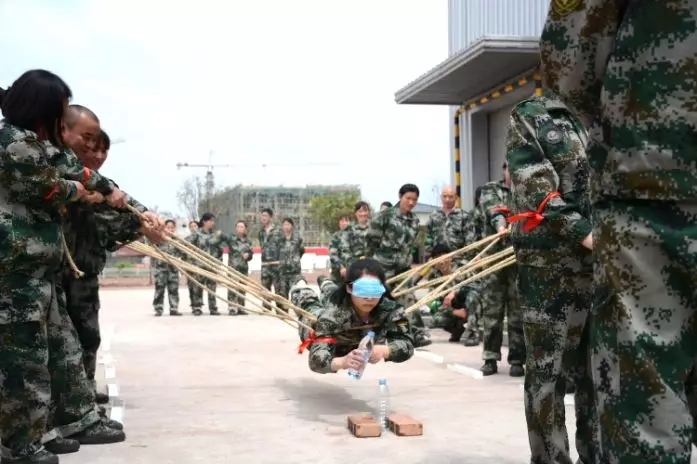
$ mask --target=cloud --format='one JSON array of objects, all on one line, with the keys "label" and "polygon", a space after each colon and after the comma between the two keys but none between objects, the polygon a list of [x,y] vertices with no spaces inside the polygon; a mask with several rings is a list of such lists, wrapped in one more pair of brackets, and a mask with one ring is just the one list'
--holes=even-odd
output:
[{"label": "cloud", "polygon": [[[448,117],[445,108],[396,106],[393,92],[447,56],[447,12],[445,2],[396,0],[336,2],[314,0],[247,2],[199,0],[195,3],[122,0],[79,1],[5,0],[0,3],[0,15],[8,20],[0,33],[0,48],[5,49],[0,84],[7,84],[28,68],[43,67],[62,75],[74,90],[75,101],[94,109],[113,138],[124,138],[127,142],[115,146],[104,171],[142,202],[177,211],[176,190],[185,178],[206,170],[176,169],[176,162],[208,164],[210,150],[215,164],[247,165],[215,170],[218,186],[242,183],[296,185],[330,183],[360,184],[366,199],[373,203],[395,199],[400,184],[413,181],[422,187],[424,201],[433,201],[432,184],[448,182]],[[311,164],[332,161],[341,165],[329,168]]]}]

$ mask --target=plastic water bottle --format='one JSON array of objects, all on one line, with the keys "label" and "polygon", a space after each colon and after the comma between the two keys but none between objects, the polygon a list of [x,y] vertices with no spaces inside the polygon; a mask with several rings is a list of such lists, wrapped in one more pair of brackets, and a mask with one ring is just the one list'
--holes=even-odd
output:
[{"label": "plastic water bottle", "polygon": [[367,333],[361,341],[357,349],[363,356],[364,363],[362,367],[358,370],[354,369],[349,369],[348,374],[352,378],[357,380],[361,379],[363,373],[365,369],[366,364],[371,356],[374,344],[374,340],[375,334],[373,331],[368,331]]},{"label": "plastic water bottle", "polygon": [[379,380],[378,387],[378,393],[376,417],[379,422],[384,432],[388,427],[387,418],[390,413],[390,394],[389,389],[387,383],[387,379],[383,378]]}]

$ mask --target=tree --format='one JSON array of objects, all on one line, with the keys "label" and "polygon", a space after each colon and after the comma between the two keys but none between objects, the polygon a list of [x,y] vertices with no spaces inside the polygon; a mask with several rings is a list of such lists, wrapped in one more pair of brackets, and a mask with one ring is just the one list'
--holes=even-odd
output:
[{"label": "tree", "polygon": [[199,177],[195,176],[184,181],[177,193],[177,200],[187,216],[188,220],[199,220],[199,207],[204,199],[204,186],[202,181]]},{"label": "tree", "polygon": [[341,215],[351,214],[356,202],[360,201],[360,195],[356,192],[340,192],[332,192],[312,198],[309,205],[309,211],[312,218],[325,230],[329,232],[333,232],[337,231],[339,227],[338,223]]}]

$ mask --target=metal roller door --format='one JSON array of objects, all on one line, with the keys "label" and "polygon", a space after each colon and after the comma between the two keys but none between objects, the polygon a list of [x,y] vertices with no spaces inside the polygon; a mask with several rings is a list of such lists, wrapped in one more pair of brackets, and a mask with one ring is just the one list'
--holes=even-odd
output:
[{"label": "metal roller door", "polygon": [[498,180],[502,178],[502,165],[505,160],[506,153],[505,144],[510,113],[514,105],[511,105],[492,112],[488,114],[489,150],[489,170],[490,180]]}]

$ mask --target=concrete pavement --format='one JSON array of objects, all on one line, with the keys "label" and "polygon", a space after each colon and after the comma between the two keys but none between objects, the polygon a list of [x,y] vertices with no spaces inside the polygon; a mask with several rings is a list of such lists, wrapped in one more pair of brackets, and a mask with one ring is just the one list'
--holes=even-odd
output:
[{"label": "concrete pavement", "polygon": [[[508,377],[504,362],[498,375],[482,379],[475,374],[481,363],[481,349],[449,344],[443,331],[434,331],[434,345],[403,365],[384,363],[368,367],[362,381],[352,381],[346,374],[316,375],[307,369],[307,355],[297,355],[298,334],[280,321],[262,317],[203,316],[196,318],[189,313],[186,288],[180,290],[184,317],[153,317],[151,289],[102,291],[102,323],[105,339],[103,355],[110,366],[108,383],[118,384],[119,400],[125,403],[124,421],[128,438],[122,445],[83,446],[78,454],[61,456],[62,464],[128,464],[267,463],[383,464],[392,461],[406,464],[487,463],[526,463],[529,456],[522,401],[522,380]],[[388,379],[393,410],[405,413],[424,423],[423,437],[398,437],[389,433],[381,438],[356,439],[346,429],[346,415],[371,411],[377,394],[377,380],[383,376]],[[569,430],[573,433],[574,409],[567,407]],[[102,379],[105,373],[102,365],[97,375]]]}]

